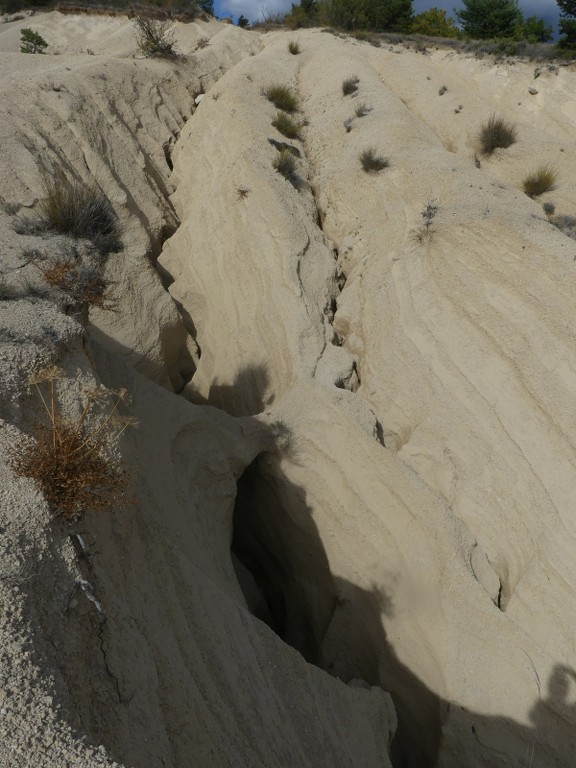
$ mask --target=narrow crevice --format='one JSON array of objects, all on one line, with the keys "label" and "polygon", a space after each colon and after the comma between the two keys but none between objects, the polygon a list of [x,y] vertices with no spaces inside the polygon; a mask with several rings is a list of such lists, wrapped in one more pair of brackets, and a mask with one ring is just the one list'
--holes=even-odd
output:
[{"label": "narrow crevice", "polygon": [[262,454],[249,465],[237,482],[237,495],[234,508],[231,553],[239,582],[251,612],[270,627],[283,641],[300,652],[309,663],[322,667],[321,646],[322,638],[333,612],[336,599],[335,588],[321,540],[305,500],[305,494],[283,478],[281,484],[266,470],[273,462],[269,454]]}]

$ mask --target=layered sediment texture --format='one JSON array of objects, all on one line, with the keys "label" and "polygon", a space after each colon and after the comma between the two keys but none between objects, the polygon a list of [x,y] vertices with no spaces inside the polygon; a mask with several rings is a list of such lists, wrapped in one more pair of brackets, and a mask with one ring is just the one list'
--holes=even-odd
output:
[{"label": "layered sediment texture", "polygon": [[[99,382],[131,394],[123,409],[140,422],[117,446],[129,469],[131,504],[106,516],[87,513],[79,523],[54,522],[34,484],[3,467],[0,567],[2,660],[5,765],[245,766],[489,766],[510,765],[569,766],[576,747],[572,621],[576,608],[571,501],[575,484],[572,402],[576,383],[572,317],[575,246],[521,190],[520,170],[543,158],[562,167],[558,190],[543,197],[567,214],[575,204],[570,126],[575,96],[569,68],[541,72],[535,95],[531,65],[494,65],[438,49],[425,55],[385,44],[379,48],[316,31],[299,32],[300,55],[289,54],[287,33],[256,34],[204,21],[178,27],[176,38],[186,60],[133,60],[133,31],[128,20],[46,15],[0,28],[0,64],[5,70],[1,108],[4,274],[20,298],[2,301],[2,445],[6,448],[32,427],[38,402],[26,385],[31,370],[58,364],[57,396],[67,414],[79,411],[86,390]],[[106,260],[114,311],[92,310],[86,328],[65,312],[65,296],[38,297],[38,249],[48,257],[70,243],[20,226],[36,213],[44,174],[55,169],[100,185],[121,218],[124,249]],[[495,110],[517,123],[519,142],[488,157],[478,155],[477,129]],[[271,125],[278,111],[263,93],[273,83],[290,87],[299,98],[299,138],[288,140]],[[60,57],[15,54],[18,30],[29,23],[60,48]],[[369,147],[390,161],[379,173],[364,173],[358,156]],[[274,166],[287,151],[296,165],[287,179]],[[357,92],[344,97],[341,82],[357,76]],[[427,206],[433,225],[422,229]],[[85,45],[93,55],[70,50]]]}]

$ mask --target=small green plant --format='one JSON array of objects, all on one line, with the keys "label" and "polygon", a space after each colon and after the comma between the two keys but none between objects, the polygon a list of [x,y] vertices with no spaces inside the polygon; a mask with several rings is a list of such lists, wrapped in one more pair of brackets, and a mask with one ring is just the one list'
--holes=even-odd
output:
[{"label": "small green plant", "polygon": [[278,109],[291,113],[298,110],[298,99],[293,90],[285,86],[276,84],[266,88],[264,92],[265,97]]},{"label": "small green plant", "polygon": [[513,124],[506,122],[503,118],[493,115],[486,123],[481,126],[478,136],[480,147],[482,154],[487,155],[492,154],[496,148],[507,148],[517,141],[517,132],[516,128]]},{"label": "small green plant", "polygon": [[390,163],[388,158],[378,155],[376,150],[374,148],[370,148],[363,151],[360,155],[360,160],[363,170],[368,173],[373,172],[378,172],[384,168],[389,167]]},{"label": "small green plant", "polygon": [[133,20],[136,30],[136,39],[138,51],[143,55],[147,57],[161,57],[172,58],[177,56],[174,46],[174,33],[171,22],[142,16],[136,16]]},{"label": "small green plant", "polygon": [[355,109],[355,113],[356,117],[360,118],[368,114],[371,110],[370,106],[369,108],[365,103],[358,103]]},{"label": "small green plant", "polygon": [[299,133],[302,126],[290,118],[286,113],[279,111],[276,117],[272,123],[273,126],[284,136],[291,139],[295,139],[299,137]]},{"label": "small green plant", "polygon": [[[37,425],[31,438],[26,437],[17,442],[10,452],[9,464],[15,475],[31,478],[42,492],[54,515],[76,520],[85,510],[104,511],[122,503],[125,474],[114,454],[114,448],[123,432],[135,420],[116,416],[118,407],[127,394],[125,390],[114,392],[99,390],[87,392],[82,412],[75,421],[64,417],[57,402],[54,382],[62,375],[56,368],[41,370],[29,381],[35,388],[45,414],[45,422]],[[111,395],[113,399],[113,405],[104,413],[98,411]]]},{"label": "small green plant", "polygon": [[555,206],[552,202],[547,202],[543,204],[543,209],[547,217],[550,218],[554,216],[555,210]]},{"label": "small green plant", "polygon": [[102,253],[115,252],[121,249],[119,221],[113,208],[105,194],[94,184],[87,184],[78,180],[68,180],[60,171],[51,176],[46,176],[44,180],[45,196],[40,202],[39,206],[41,223],[45,228],[76,237],[91,240]]},{"label": "small green plant", "polygon": [[48,46],[48,44],[41,36],[41,35],[29,28],[24,28],[21,30],[20,49],[21,53],[39,54],[43,54]]},{"label": "small green plant", "polygon": [[301,51],[298,41],[294,40],[290,40],[288,44],[288,48],[289,52],[293,55],[298,55]]},{"label": "small green plant", "polygon": [[433,223],[438,211],[438,206],[434,200],[429,200],[421,212],[422,221],[420,225],[410,232],[412,238],[420,243],[429,242],[436,231],[433,226]]},{"label": "small green plant", "polygon": [[557,170],[552,165],[544,165],[526,177],[523,181],[523,188],[525,193],[529,196],[533,198],[555,189],[558,176]]},{"label": "small green plant", "polygon": [[296,170],[297,166],[296,160],[293,153],[288,147],[280,151],[274,161],[273,165],[276,170],[294,186],[296,186],[297,178]]},{"label": "small green plant", "polygon": [[357,76],[353,76],[343,81],[342,86],[342,91],[344,96],[350,95],[356,92],[358,89],[359,78]]}]

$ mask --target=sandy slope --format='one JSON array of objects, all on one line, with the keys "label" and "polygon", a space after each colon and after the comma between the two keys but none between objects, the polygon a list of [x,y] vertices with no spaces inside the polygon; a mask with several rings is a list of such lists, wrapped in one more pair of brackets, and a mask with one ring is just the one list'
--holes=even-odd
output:
[{"label": "sandy slope", "polygon": [[[124,251],[107,262],[117,311],[92,313],[88,332],[45,300],[2,302],[2,445],[29,426],[35,401],[25,388],[29,369],[57,360],[66,372],[59,394],[71,413],[94,378],[129,390],[140,426],[120,447],[130,467],[135,504],[114,517],[87,517],[75,528],[52,522],[31,484],[3,473],[4,575],[43,555],[31,579],[3,578],[3,637],[10,638],[2,669],[14,664],[2,735],[10,750],[6,766],[119,763],[142,766],[221,766],[383,766],[396,719],[385,691],[391,691],[399,723],[391,754],[394,766],[570,766],[575,747],[573,618],[576,613],[573,516],[575,355],[572,322],[576,244],[545,219],[540,202],[553,200],[559,213],[572,213],[576,202],[571,141],[575,94],[571,68],[534,75],[532,64],[496,65],[439,50],[421,53],[338,39],[321,31],[299,32],[300,56],[289,55],[285,32],[258,36],[212,22],[177,29],[186,62],[135,61],[129,22],[48,14],[33,21],[61,56],[31,57],[15,53],[20,22],[0,27],[2,196],[32,211],[42,191],[39,171],[64,163],[70,173],[97,180],[117,209],[125,228]],[[270,125],[276,111],[261,93],[273,81],[293,86],[301,101],[297,189],[273,169],[282,136]],[[13,233],[13,215],[1,213],[5,271],[14,284],[38,276],[22,255],[23,247],[56,250],[63,242]],[[478,126],[496,110],[518,124],[518,143],[476,163]],[[559,188],[535,203],[519,189],[524,173],[545,160],[560,167]],[[97,542],[99,557],[80,563],[66,534],[81,529]],[[373,176],[363,173],[357,156],[370,145],[390,158],[390,167]],[[81,574],[97,593],[106,621],[82,595],[69,602]],[[438,206],[431,240],[414,238],[428,202]],[[344,98],[340,83],[355,74],[359,93]],[[246,605],[263,618],[315,667],[251,615]],[[43,722],[52,742],[30,739]],[[20,732],[27,700],[32,728]],[[353,117],[359,102],[371,108],[364,117]],[[192,99],[207,91],[196,111]]]}]

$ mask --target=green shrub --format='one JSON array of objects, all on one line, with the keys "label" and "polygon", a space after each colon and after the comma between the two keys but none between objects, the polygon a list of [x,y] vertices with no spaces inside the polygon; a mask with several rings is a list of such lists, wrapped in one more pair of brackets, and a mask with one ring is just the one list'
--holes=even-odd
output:
[{"label": "green shrub", "polygon": [[294,112],[298,110],[298,99],[295,93],[289,87],[276,84],[266,88],[264,92],[265,97],[279,109],[288,112]]},{"label": "green shrub", "polygon": [[299,132],[301,128],[301,124],[296,122],[289,117],[286,113],[279,111],[272,124],[281,134],[290,139],[294,139],[299,137]]},{"label": "green shrub", "polygon": [[115,252],[121,249],[119,221],[111,204],[99,187],[76,180],[70,181],[61,173],[57,173],[53,176],[44,178],[45,196],[39,204],[41,224],[46,228],[75,237],[91,240],[102,253]]},{"label": "green shrub", "polygon": [[343,81],[342,86],[342,91],[344,96],[350,95],[357,91],[358,87],[359,79],[356,75]]},{"label": "green shrub", "polygon": [[48,45],[48,44],[40,35],[29,28],[23,28],[21,31],[20,50],[22,53],[43,54]]},{"label": "green shrub", "polygon": [[503,118],[493,115],[485,124],[481,126],[478,138],[482,154],[492,154],[496,148],[507,148],[517,141],[517,131],[514,125],[506,122]]},{"label": "green shrub", "polygon": [[138,51],[143,55],[147,57],[175,57],[177,54],[174,48],[174,32],[171,28],[171,22],[142,16],[136,16],[133,20],[136,30],[136,34]]},{"label": "green shrub", "polygon": [[531,197],[536,197],[548,191],[555,189],[558,175],[557,170],[553,167],[549,165],[544,165],[526,177],[523,181],[523,188],[525,193]]},{"label": "green shrub", "polygon": [[365,172],[377,172],[389,166],[390,164],[388,158],[378,155],[376,150],[374,148],[370,148],[363,151],[360,155],[360,160],[362,167]]}]

